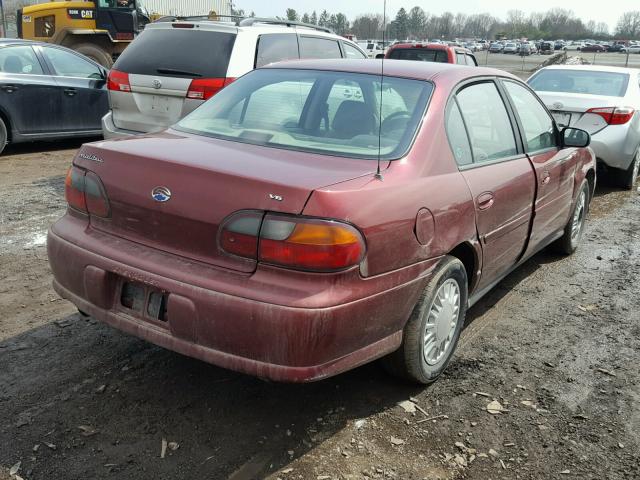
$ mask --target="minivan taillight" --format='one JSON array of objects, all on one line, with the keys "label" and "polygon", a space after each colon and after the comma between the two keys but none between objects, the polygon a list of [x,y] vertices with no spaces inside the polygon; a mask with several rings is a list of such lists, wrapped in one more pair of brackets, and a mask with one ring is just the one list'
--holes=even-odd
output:
[{"label": "minivan taillight", "polygon": [[259,261],[265,263],[295,269],[322,272],[340,271],[356,265],[362,261],[365,251],[365,242],[359,231],[351,225],[338,221],[288,215],[267,213],[264,217],[262,212],[247,211],[234,214],[220,226],[219,246],[226,253]]},{"label": "minivan taillight", "polygon": [[233,82],[236,78],[211,78],[209,79],[195,79],[192,81],[187,93],[187,98],[199,100],[207,100],[216,94],[226,86]]},{"label": "minivan taillight", "polygon": [[131,92],[131,87],[129,78],[129,74],[127,73],[112,69],[109,73],[108,78],[108,90],[123,92]]},{"label": "minivan taillight", "polygon": [[86,171],[73,165],[69,170],[65,182],[65,197],[69,206],[74,209],[83,213],[106,218],[110,216],[110,205],[103,185],[100,179],[95,173]]},{"label": "minivan taillight", "polygon": [[603,107],[601,108],[592,108],[587,111],[587,113],[592,113],[600,116],[610,125],[622,125],[628,123],[632,118],[635,112],[634,108],[628,107]]}]

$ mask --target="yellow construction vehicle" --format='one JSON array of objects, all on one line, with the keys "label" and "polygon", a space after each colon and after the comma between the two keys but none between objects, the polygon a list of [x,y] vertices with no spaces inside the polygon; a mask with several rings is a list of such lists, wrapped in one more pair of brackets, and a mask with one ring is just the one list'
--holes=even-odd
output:
[{"label": "yellow construction vehicle", "polygon": [[135,0],[96,0],[94,1],[56,1],[29,6],[17,11],[18,34],[20,38],[58,44],[76,50],[109,69],[117,57],[144,27],[149,22],[149,18],[139,7]]}]

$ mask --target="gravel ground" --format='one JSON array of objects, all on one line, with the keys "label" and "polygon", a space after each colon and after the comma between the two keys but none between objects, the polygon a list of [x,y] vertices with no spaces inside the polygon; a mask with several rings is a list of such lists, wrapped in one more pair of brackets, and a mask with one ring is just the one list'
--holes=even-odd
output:
[{"label": "gravel ground", "polygon": [[640,479],[640,228],[640,193],[619,191],[600,182],[581,249],[569,259],[542,252],[517,270],[469,312],[459,351],[442,380],[425,389],[394,381],[375,363],[326,381],[308,385],[280,385],[226,371],[151,345],[76,314],[72,306],[54,295],[43,241],[47,226],[64,211],[63,178],[77,143],[13,148],[0,158],[0,344],[0,479],[8,478],[12,466],[23,479],[153,479],[157,478],[270,479],[529,479],[553,478]]}]

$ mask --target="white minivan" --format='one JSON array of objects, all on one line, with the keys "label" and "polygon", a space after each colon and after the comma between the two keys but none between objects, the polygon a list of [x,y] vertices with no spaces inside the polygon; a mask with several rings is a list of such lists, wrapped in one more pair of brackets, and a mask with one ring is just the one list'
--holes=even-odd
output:
[{"label": "white minivan", "polygon": [[109,74],[108,83],[110,110],[102,121],[103,134],[106,139],[161,131],[172,125],[237,78],[254,69],[275,62],[294,59],[316,59],[345,58],[366,59],[367,55],[359,46],[323,27],[282,20],[248,18],[236,23],[207,20],[199,18],[194,20],[172,18],[147,25],[144,30],[118,58]]}]

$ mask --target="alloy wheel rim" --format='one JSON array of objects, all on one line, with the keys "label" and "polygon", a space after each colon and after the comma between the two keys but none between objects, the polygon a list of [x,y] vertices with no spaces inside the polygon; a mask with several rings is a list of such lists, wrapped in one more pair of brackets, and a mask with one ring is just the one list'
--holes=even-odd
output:
[{"label": "alloy wheel rim", "polygon": [[572,222],[571,239],[573,241],[577,240],[581,233],[584,219],[586,200],[586,194],[582,191],[576,205]]},{"label": "alloy wheel rim", "polygon": [[424,360],[428,365],[433,366],[439,363],[451,349],[459,317],[461,296],[459,284],[453,279],[448,279],[439,288],[429,308],[425,330],[424,334],[423,351]]}]

